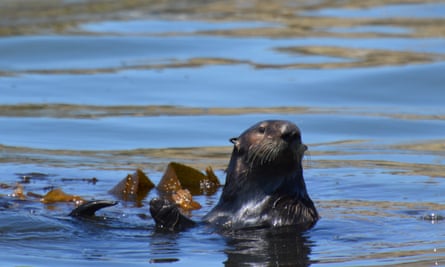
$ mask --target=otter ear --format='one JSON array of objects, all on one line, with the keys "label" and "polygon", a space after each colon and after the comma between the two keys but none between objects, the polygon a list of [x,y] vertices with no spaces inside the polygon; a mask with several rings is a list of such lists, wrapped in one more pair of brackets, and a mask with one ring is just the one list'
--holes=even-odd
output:
[{"label": "otter ear", "polygon": [[239,139],[235,137],[230,139],[229,139],[231,143],[233,143],[238,150],[239,148]]}]

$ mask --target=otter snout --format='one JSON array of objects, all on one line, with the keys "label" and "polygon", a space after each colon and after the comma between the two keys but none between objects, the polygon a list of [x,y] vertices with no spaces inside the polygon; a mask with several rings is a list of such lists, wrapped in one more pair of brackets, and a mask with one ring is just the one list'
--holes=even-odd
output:
[{"label": "otter snout", "polygon": [[284,126],[283,124],[280,130],[281,130],[281,138],[288,142],[296,141],[300,141],[301,143],[301,137],[300,132],[297,128],[293,127],[288,126],[290,125],[285,124]]}]

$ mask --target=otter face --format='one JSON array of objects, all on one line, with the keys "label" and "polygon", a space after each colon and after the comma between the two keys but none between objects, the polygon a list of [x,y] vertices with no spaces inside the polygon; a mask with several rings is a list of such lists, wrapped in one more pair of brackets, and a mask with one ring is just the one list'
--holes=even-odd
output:
[{"label": "otter face", "polygon": [[298,127],[293,122],[278,120],[268,120],[257,123],[241,134],[238,138],[233,138],[229,140],[234,144],[239,156],[243,156],[246,163],[252,169],[267,165],[273,165],[287,167],[296,167],[301,166],[301,160],[305,151],[307,150],[307,146],[301,143],[301,133]]}]

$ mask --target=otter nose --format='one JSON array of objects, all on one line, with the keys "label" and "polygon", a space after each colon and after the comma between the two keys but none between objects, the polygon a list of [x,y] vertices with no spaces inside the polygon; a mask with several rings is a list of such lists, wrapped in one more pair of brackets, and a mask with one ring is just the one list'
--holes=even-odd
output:
[{"label": "otter nose", "polygon": [[299,140],[300,138],[300,134],[298,130],[292,127],[287,127],[289,126],[285,125],[281,127],[281,136],[284,140],[288,141]]}]

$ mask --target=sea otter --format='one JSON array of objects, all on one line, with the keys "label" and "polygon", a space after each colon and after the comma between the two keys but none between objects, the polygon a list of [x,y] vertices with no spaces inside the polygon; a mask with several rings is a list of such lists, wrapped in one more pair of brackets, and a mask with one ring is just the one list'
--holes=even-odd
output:
[{"label": "sea otter", "polygon": [[[227,170],[226,182],[219,201],[213,209],[203,217],[202,223],[211,225],[220,229],[235,230],[249,228],[291,226],[302,231],[309,229],[316,223],[319,217],[316,209],[307,192],[303,176],[302,159],[307,146],[302,143],[300,130],[293,122],[280,120],[268,120],[259,122],[246,130],[239,137],[229,139],[234,145],[230,161]],[[173,231],[180,231],[198,224],[181,213],[177,205],[165,199],[157,198],[150,201],[150,212],[158,228]],[[116,201],[96,200],[84,204],[72,211],[70,215],[76,217],[85,217],[92,216],[97,210],[109,206],[116,205]]]},{"label": "sea otter", "polygon": [[[303,176],[302,159],[307,146],[302,143],[300,130],[293,122],[280,120],[265,120],[257,123],[242,133],[239,137],[230,139],[234,145],[227,171],[226,181],[219,202],[210,212],[203,217],[202,223],[208,224],[221,229],[235,230],[247,228],[268,227],[293,226],[303,231],[312,227],[317,221],[319,217],[316,209],[307,192]],[[177,206],[164,199],[157,198],[150,201],[150,212],[158,228],[174,231],[178,231],[195,226],[196,222],[181,214]]]}]

